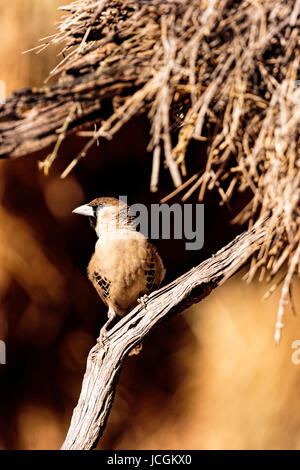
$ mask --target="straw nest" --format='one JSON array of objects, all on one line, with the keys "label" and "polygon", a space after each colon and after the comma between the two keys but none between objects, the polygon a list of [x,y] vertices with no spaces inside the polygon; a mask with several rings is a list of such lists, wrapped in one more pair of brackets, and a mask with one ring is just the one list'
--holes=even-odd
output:
[{"label": "straw nest", "polygon": [[[49,76],[59,76],[55,83],[36,89],[25,89],[13,94],[0,111],[0,158],[22,156],[56,142],[53,151],[40,165],[46,172],[59,154],[59,146],[67,134],[72,132],[87,137],[87,143],[63,173],[64,178],[99,138],[110,139],[132,116],[146,112],[151,122],[149,149],[154,154],[150,190],[155,191],[159,184],[159,173],[162,160],[170,173],[177,192],[182,191],[184,201],[196,190],[203,201],[207,190],[218,188],[221,203],[230,204],[231,195],[247,190],[252,192],[251,200],[234,221],[252,223],[267,216],[268,235],[256,255],[252,257],[247,279],[251,280],[257,271],[269,282],[284,267],[283,277],[270,288],[283,283],[276,328],[276,340],[280,337],[284,307],[291,298],[292,276],[300,271],[300,167],[299,134],[300,115],[299,52],[300,0],[286,0],[158,0],[78,0],[61,9],[67,12],[59,25],[57,34],[43,40],[37,52],[53,43],[63,43],[62,60]],[[207,155],[199,155],[199,172],[184,183],[190,140],[207,140]]]}]

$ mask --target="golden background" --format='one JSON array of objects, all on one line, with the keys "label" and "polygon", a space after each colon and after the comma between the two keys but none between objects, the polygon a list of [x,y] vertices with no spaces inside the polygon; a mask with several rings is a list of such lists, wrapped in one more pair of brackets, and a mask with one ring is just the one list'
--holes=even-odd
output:
[{"label": "golden background", "polygon": [[[99,195],[127,194],[128,188],[134,186],[130,193],[131,200],[151,199],[147,192],[151,163],[140,158],[148,137],[144,120],[140,118],[130,125],[111,142],[106,143],[89,157],[65,180],[60,180],[59,175],[78,148],[80,141],[74,139],[64,144],[59,158],[47,178],[38,170],[37,161],[45,157],[47,152],[11,161],[0,161],[0,339],[7,343],[7,365],[0,365],[0,449],[58,449],[62,443],[79,393],[87,355],[105,318],[105,309],[87,280],[85,271],[95,241],[87,222],[70,213],[74,207]],[[201,303],[160,326],[145,343],[141,355],[128,359],[122,372],[111,414],[99,448],[131,449],[300,449],[300,366],[292,363],[292,341],[300,339],[299,318],[286,308],[282,343],[276,347],[273,339],[279,295],[277,290],[268,301],[261,300],[268,286],[256,281],[249,285],[243,282],[240,273]],[[66,3],[58,0],[15,0],[0,7],[0,27],[2,38],[0,53],[0,79],[5,82],[8,94],[17,88],[40,85],[58,61],[58,51],[52,47],[39,54],[21,52],[37,45],[40,38],[55,33],[54,23],[60,16],[55,7]],[[170,272],[168,280],[202,260],[177,254],[165,243],[162,247],[165,263]],[[222,240],[222,221],[214,218],[212,206],[207,206],[209,251],[220,247],[231,239],[225,229]],[[300,311],[299,280],[293,288],[296,311]],[[123,178],[116,177],[116,161]]]}]

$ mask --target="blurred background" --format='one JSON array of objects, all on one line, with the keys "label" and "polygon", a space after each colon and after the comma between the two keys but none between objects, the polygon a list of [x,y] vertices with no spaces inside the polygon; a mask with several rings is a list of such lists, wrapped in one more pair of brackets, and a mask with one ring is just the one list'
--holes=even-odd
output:
[{"label": "blurred background", "polygon": [[[25,158],[0,162],[0,338],[7,344],[7,365],[0,365],[0,449],[58,449],[63,442],[80,390],[88,352],[95,342],[101,325],[105,320],[106,310],[86,277],[86,268],[93,250],[95,236],[87,221],[70,213],[76,206],[102,195],[112,196],[127,195],[129,202],[156,203],[173,188],[167,171],[162,170],[160,189],[155,195],[148,192],[152,157],[145,151],[150,133],[146,117],[133,119],[111,142],[102,141],[64,181],[58,177],[82,146],[83,139],[71,138],[62,145],[59,157],[47,177],[38,170],[37,162],[45,158],[51,149]],[[140,355],[128,358],[123,369],[107,427],[97,448],[113,449],[300,449],[300,411],[299,406],[300,366],[292,363],[292,342],[300,338],[299,319],[287,308],[281,345],[275,348],[273,338],[279,295],[278,290],[264,303],[261,298],[269,286],[255,281],[249,285],[242,282],[242,271],[202,302],[160,326],[147,340]],[[40,38],[53,34],[60,15],[56,8],[66,2],[55,0],[15,0],[0,6],[0,28],[4,39],[0,51],[0,79],[6,83],[7,94],[21,87],[41,85],[58,60],[58,51],[52,47],[39,54],[21,52],[37,45]],[[245,195],[233,201],[231,210],[217,208],[217,195],[209,193],[205,206],[205,247],[199,252],[186,252],[181,241],[159,241],[156,245],[167,267],[166,283],[203,260],[234,237],[241,229],[230,225],[229,221],[243,203]],[[296,311],[300,312],[299,279],[293,289]],[[190,154],[190,171],[201,150],[195,145]]]}]

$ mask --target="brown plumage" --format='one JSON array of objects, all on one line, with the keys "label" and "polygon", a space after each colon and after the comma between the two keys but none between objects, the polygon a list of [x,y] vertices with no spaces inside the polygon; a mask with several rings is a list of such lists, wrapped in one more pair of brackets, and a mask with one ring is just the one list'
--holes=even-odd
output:
[{"label": "brown plumage", "polygon": [[88,266],[88,276],[104,303],[109,307],[108,314],[108,321],[101,330],[101,340],[107,333],[107,328],[116,315],[125,316],[137,303],[138,298],[158,288],[164,277],[165,271],[162,261],[154,246],[150,243],[142,233],[136,231],[132,223],[132,216],[128,215],[129,208],[125,203],[114,198],[103,197],[95,199],[88,204],[77,208],[73,212],[89,216],[92,225],[95,229],[98,236],[98,240],[95,247],[95,251]]}]

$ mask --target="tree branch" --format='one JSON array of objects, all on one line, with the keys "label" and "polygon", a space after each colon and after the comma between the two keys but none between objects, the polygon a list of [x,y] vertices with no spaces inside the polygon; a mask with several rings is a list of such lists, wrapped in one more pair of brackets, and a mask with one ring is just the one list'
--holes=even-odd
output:
[{"label": "tree branch", "polygon": [[238,236],[224,248],[214,255],[169,284],[154,292],[149,296],[144,306],[140,305],[119,321],[111,331],[104,350],[98,342],[89,353],[86,370],[78,403],[74,410],[69,430],[62,449],[91,449],[95,447],[105,428],[107,420],[112,404],[119,375],[125,359],[129,352],[144,340],[147,335],[162,321],[171,316],[202,300],[216,287],[220,285],[233,275],[262,244],[267,231],[264,218],[249,230]]}]

